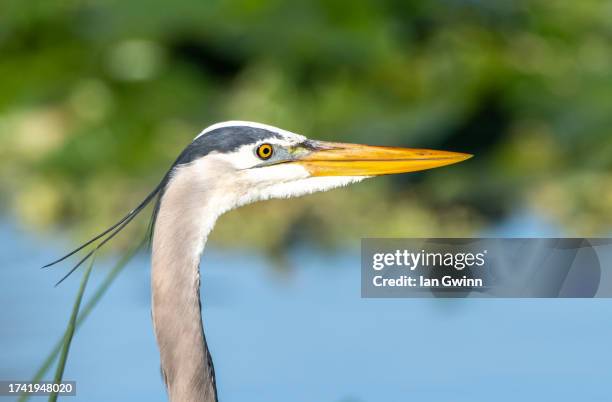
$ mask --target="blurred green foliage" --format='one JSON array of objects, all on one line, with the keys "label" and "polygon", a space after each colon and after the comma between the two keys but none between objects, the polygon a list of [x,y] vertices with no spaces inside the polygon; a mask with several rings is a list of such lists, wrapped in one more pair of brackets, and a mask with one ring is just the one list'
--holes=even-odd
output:
[{"label": "blurred green foliage", "polygon": [[591,235],[609,231],[612,208],[612,3],[604,1],[489,1],[479,0],[401,1],[358,0],[238,1],[28,1],[5,0],[0,7],[0,180],[4,205],[30,224],[44,228],[58,223],[78,226],[81,236],[105,227],[134,206],[154,186],[182,148],[205,126],[226,119],[255,120],[321,139],[447,149],[477,154],[471,161],[421,174],[374,180],[352,188],[293,200],[262,203],[230,213],[220,224],[212,239],[218,243],[262,246],[274,251],[305,236],[327,245],[361,236],[467,236],[517,210],[531,209],[563,225],[570,234]]}]

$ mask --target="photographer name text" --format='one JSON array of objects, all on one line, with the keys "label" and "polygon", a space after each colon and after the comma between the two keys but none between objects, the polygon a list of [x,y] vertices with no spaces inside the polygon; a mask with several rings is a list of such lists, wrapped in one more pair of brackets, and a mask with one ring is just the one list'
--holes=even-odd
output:
[{"label": "photographer name text", "polygon": [[[485,267],[487,250],[477,253],[445,253],[420,251],[416,252],[405,250],[397,250],[391,253],[375,253],[372,257],[372,269],[381,275],[374,275],[372,279],[372,285],[376,287],[452,288],[483,288],[485,284],[483,278],[473,278],[467,275],[457,276],[457,273],[467,268],[476,268]],[[455,275],[443,275],[441,270],[453,270]],[[426,275],[418,272],[425,269],[429,270]],[[381,274],[384,269],[386,275]],[[392,277],[388,274],[396,274]]]}]

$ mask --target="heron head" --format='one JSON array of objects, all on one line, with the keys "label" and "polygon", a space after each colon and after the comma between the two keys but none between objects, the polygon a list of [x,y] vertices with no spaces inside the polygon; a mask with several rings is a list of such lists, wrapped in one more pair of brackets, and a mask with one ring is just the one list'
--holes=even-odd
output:
[{"label": "heron head", "polygon": [[[272,198],[287,198],[330,189],[359,181],[374,176],[419,171],[456,163],[471,158],[469,154],[421,149],[373,146],[320,141],[267,125],[249,122],[231,121],[210,126],[197,136],[183,151],[159,184],[141,203],[118,222],[71,252],[45,266],[52,266],[64,260],[98,240],[99,244],[74,266],[56,285],[62,282],[97,250],[124,229],[151,201],[156,200],[151,229],[156,228],[158,215],[165,200],[170,207],[166,209],[165,222],[170,223],[182,218],[181,230],[195,226],[200,239],[204,239],[219,215],[233,208],[260,200]],[[190,225],[192,221],[198,219],[200,224]],[[201,217],[204,208],[208,213]]]},{"label": "heron head", "polygon": [[468,159],[472,155],[454,152],[392,147],[383,147],[312,140],[298,134],[267,125],[250,122],[231,121],[213,125],[204,130],[183,152],[175,163],[175,176],[186,172],[193,178],[195,186],[203,186],[203,189],[214,190],[223,194],[225,204],[234,207],[269,198],[286,198],[326,190],[356,182],[374,176],[418,171],[456,163]]}]

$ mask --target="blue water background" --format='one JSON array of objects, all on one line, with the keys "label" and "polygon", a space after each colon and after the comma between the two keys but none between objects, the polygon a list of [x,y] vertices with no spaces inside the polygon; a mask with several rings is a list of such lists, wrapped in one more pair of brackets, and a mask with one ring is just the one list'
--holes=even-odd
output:
[{"label": "blue water background", "polygon": [[[292,268],[287,273],[270,268],[271,262],[253,252],[234,252],[207,249],[202,264],[202,289],[205,329],[215,363],[221,402],[345,402],[416,401],[423,402],[612,401],[612,301],[604,299],[570,300],[519,300],[361,299],[358,238],[353,249],[332,253],[310,248],[295,249],[288,254]],[[147,254],[140,254],[121,275],[74,339],[64,378],[77,381],[78,397],[64,397],[65,401],[166,401],[150,319],[149,262]],[[73,245],[66,239],[34,236],[10,221],[0,226],[0,379],[29,379],[64,330],[78,286],[80,273],[56,289],[52,283],[61,276],[60,270],[42,270],[38,268]],[[560,229],[532,215],[521,213],[482,235],[501,236],[554,236],[562,234]],[[87,297],[106,273],[113,261],[111,257],[97,263]]]}]

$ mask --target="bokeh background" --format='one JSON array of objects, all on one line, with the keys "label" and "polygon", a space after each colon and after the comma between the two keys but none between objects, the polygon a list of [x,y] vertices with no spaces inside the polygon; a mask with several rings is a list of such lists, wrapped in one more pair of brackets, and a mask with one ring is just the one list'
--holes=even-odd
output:
[{"label": "bokeh background", "polygon": [[[360,237],[463,236],[607,236],[612,228],[612,3],[604,1],[491,1],[469,0],[421,1],[194,1],[15,1],[0,4],[0,121],[1,288],[0,377],[28,378],[65,326],[77,279],[59,289],[51,288],[59,272],[42,273],[36,268],[125,214],[153,188],[184,146],[207,125],[224,120],[255,120],[320,139],[445,149],[476,154],[469,162],[428,172],[373,180],[345,189],[296,199],[255,204],[223,216],[211,238],[213,258],[205,269],[205,301],[223,400],[298,400],[292,391],[299,390],[306,400],[406,400],[405,395],[417,395],[419,400],[488,401],[517,400],[556,391],[555,400],[604,400],[598,375],[609,370],[610,352],[601,351],[612,330],[600,320],[610,307],[606,302],[399,301],[376,303],[358,299],[358,250]],[[129,400],[145,394],[148,400],[164,400],[148,316],[147,257],[144,253],[104,301],[99,315],[92,318],[77,336],[70,374],[84,383],[85,400],[118,400],[127,395],[95,385],[99,374],[124,385]],[[100,276],[113,258],[144,235],[147,219],[143,217],[101,255]],[[485,345],[501,354],[501,364],[476,352],[439,350],[441,331],[469,346]],[[429,366],[394,347],[417,332],[416,344],[437,339]],[[382,357],[366,342],[379,336],[390,340]],[[454,371],[476,372],[471,383],[452,382]],[[407,372],[423,369],[440,375],[411,377]],[[252,368],[267,361],[264,375],[252,377]],[[517,392],[497,392],[506,379]],[[114,341],[101,354],[91,345]],[[489,334],[505,342],[488,345]],[[337,287],[328,290],[330,278],[337,278]],[[119,327],[123,337],[107,337]],[[38,323],[23,317],[40,314]],[[490,391],[483,396],[469,386]],[[563,359],[556,349],[570,351]]]}]

